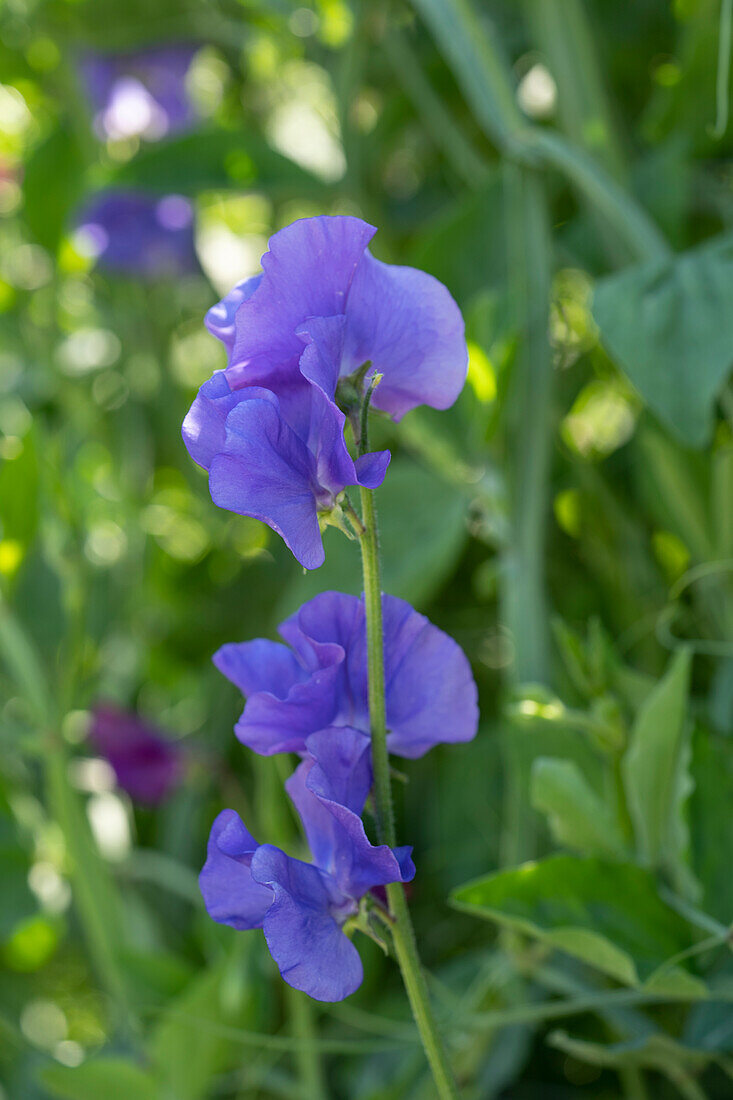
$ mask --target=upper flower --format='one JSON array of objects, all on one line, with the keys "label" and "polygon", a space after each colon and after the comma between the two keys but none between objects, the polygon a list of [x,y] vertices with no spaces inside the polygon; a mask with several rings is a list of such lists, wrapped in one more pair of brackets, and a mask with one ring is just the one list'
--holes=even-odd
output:
[{"label": "upper flower", "polygon": [[374,372],[382,376],[371,403],[397,418],[421,402],[445,409],[456,399],[465,379],[467,357],[461,314],[447,290],[431,276],[409,268],[391,267],[374,259],[365,248],[376,230],[354,217],[319,217],[300,221],[275,234],[262,261],[263,274],[244,281],[206,315],[207,328],[227,347],[228,366],[203,385],[183,424],[183,438],[193,459],[209,471],[211,496],[219,506],[263,520],[278,532],[303,566],[314,569],[325,560],[318,518],[333,509],[345,487],[357,484],[376,489],[386,474],[388,451],[351,459],[344,438],[345,415],[337,405],[339,379],[359,372],[360,385],[366,386]]},{"label": "upper flower", "polygon": [[313,864],[294,859],[272,845],[258,845],[234,810],[224,810],[214,822],[200,884],[209,916],[236,929],[262,928],[271,953],[285,981],[320,1001],[340,1001],[361,985],[363,970],[357,950],[342,930],[347,920],[358,913],[360,900],[372,887],[411,879],[415,872],[409,849],[370,845],[360,818],[372,780],[368,738],[354,729],[323,730],[308,739],[308,758],[302,762],[285,786],[302,820],[313,858]]},{"label": "upper flower", "polygon": [[375,259],[366,248],[377,229],[355,216],[323,216],[297,221],[274,235],[262,260],[263,274],[240,284],[206,316],[207,328],[227,346],[229,361],[226,373],[231,386],[262,385],[279,393],[280,384],[290,385],[299,374],[316,383],[333,400],[339,378],[352,374],[369,361],[366,382],[374,372],[383,375],[371,404],[398,419],[421,403],[443,410],[453,404],[463,387],[468,364],[462,315],[447,289],[435,278],[416,269],[389,265]]},{"label": "upper flower", "polygon": [[[238,738],[253,750],[266,755],[286,751],[304,752],[308,735],[328,727],[354,727],[368,734],[369,722],[365,607],[362,599],[337,592],[324,592],[305,604],[278,629],[288,646],[265,639],[223,646],[214,656],[214,663],[248,698],[235,732]],[[437,743],[469,741],[475,735],[478,722],[477,692],[468,660],[457,643],[401,599],[383,595],[386,708],[389,750],[398,755],[417,759]]]}]

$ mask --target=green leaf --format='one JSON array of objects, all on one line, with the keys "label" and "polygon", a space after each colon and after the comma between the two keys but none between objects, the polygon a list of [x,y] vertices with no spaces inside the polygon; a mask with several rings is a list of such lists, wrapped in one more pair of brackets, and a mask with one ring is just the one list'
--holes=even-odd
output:
[{"label": "green leaf", "polygon": [[[465,519],[468,502],[467,492],[411,461],[398,459],[392,462],[383,486],[376,495],[383,563],[383,590],[415,604],[428,600],[455,566],[467,538]],[[326,562],[321,569],[295,578],[286,591],[277,611],[288,615],[303,602],[327,588],[358,594],[363,591],[359,547],[333,528],[325,532]]]},{"label": "green leaf", "polygon": [[160,1092],[155,1079],[131,1062],[118,1057],[100,1057],[74,1068],[55,1066],[43,1070],[40,1075],[43,1084],[54,1096],[66,1100],[130,1100],[160,1100]]},{"label": "green leaf", "polygon": [[629,745],[622,762],[622,772],[629,812],[633,823],[640,856],[648,863],[665,867],[673,872],[678,880],[690,877],[686,859],[689,843],[684,807],[693,785],[689,769],[690,747],[686,717],[692,651],[681,647],[674,656],[666,673],[639,711],[630,736]]},{"label": "green leaf", "polygon": [[531,800],[534,807],[547,815],[551,832],[558,843],[589,854],[616,855],[623,851],[623,842],[615,822],[608,808],[590,785],[577,765],[573,761],[540,757],[533,764],[531,779]]},{"label": "green leaf", "polygon": [[194,195],[201,191],[255,188],[266,190],[270,197],[322,195],[325,187],[318,179],[292,161],[274,150],[257,134],[203,128],[172,140],[148,145],[104,182],[112,184],[139,187],[159,192],[172,192]]},{"label": "green leaf", "polygon": [[459,888],[451,898],[459,909],[520,931],[580,959],[604,973],[628,985],[638,985],[672,957],[691,946],[692,934],[687,923],[658,897],[652,874],[632,864],[560,855],[489,875]]},{"label": "green leaf", "polygon": [[733,236],[725,235],[699,248],[674,257],[651,261],[625,269],[598,282],[592,310],[604,343],[660,420],[686,445],[700,448],[710,439],[715,401],[730,372],[733,355]]}]

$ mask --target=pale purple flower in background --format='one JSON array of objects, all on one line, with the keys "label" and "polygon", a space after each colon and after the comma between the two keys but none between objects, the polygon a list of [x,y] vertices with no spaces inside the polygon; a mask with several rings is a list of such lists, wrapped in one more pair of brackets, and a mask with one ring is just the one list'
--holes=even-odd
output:
[{"label": "pale purple flower in background", "polygon": [[92,196],[77,214],[75,240],[76,247],[94,260],[99,267],[108,271],[154,279],[189,274],[200,270],[194,246],[194,210],[189,200],[179,195],[156,196],[134,191],[105,191]]},{"label": "pale purple flower in background", "polygon": [[123,53],[89,53],[80,60],[80,67],[85,88],[93,110],[95,131],[100,138],[122,139],[136,137],[154,140],[191,128],[199,118],[186,88],[186,78],[198,46],[191,44],[157,46]]}]

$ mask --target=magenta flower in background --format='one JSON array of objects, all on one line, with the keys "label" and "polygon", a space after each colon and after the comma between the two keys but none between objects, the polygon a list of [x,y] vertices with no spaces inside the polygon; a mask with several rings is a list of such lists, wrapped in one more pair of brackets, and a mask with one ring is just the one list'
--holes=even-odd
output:
[{"label": "magenta flower in background", "polygon": [[[303,605],[298,612],[278,628],[287,645],[264,639],[222,646],[214,656],[215,666],[242,691],[248,701],[234,731],[240,741],[264,756],[285,751],[304,752],[309,735],[327,727],[353,727],[368,735],[369,721],[365,611],[363,599],[337,592],[324,592]],[[438,743],[466,742],[474,737],[478,726],[477,691],[468,660],[456,642],[401,599],[383,595],[386,705],[389,751],[403,757],[418,758]]]},{"label": "magenta flower in background", "polygon": [[118,784],[136,801],[154,806],[169,796],[182,780],[184,771],[183,750],[174,742],[164,737],[156,728],[144,721],[137,714],[106,704],[93,708],[89,738],[97,752],[107,760],[114,770]]},{"label": "magenta flower in background", "polygon": [[151,279],[189,274],[199,270],[194,244],[194,212],[190,201],[179,195],[154,196],[139,192],[105,191],[92,196],[78,214],[76,242],[79,250],[95,259],[99,267],[108,271]]},{"label": "magenta flower in background", "polygon": [[373,887],[413,878],[415,870],[409,846],[395,849],[370,844],[360,817],[372,782],[369,739],[355,729],[323,730],[307,739],[307,756],[285,785],[302,821],[314,861],[310,864],[291,857],[272,845],[258,845],[234,810],[225,810],[214,820],[200,884],[208,913],[215,920],[241,930],[262,928],[271,954],[287,983],[320,1001],[340,1001],[357,989],[364,975],[357,949],[343,931],[344,922],[358,914],[360,899]]},{"label": "magenta flower in background", "polygon": [[398,418],[420,403],[443,409],[454,403],[465,381],[467,356],[462,315],[445,287],[432,277],[415,269],[390,266],[374,259],[366,249],[375,229],[355,217],[319,217],[299,221],[274,235],[262,260],[263,274],[242,282],[206,316],[207,327],[227,348],[228,366],[203,385],[183,424],[183,438],[193,460],[208,470],[212,500],[223,508],[260,519],[280,534],[301,564],[314,569],[325,560],[318,516],[334,508],[345,486],[359,484],[374,489],[384,480],[389,452],[372,453],[352,462],[344,440],[345,417],[337,406],[337,382],[370,363],[360,382],[365,387],[375,371],[383,376],[372,397],[372,405]]},{"label": "magenta flower in background", "polygon": [[156,141],[167,135],[186,130],[196,123],[198,116],[187,90],[186,78],[198,46],[189,44],[153,47],[126,53],[88,54],[81,59],[80,68],[86,92],[93,108],[95,131],[100,138],[123,139],[137,136]]}]

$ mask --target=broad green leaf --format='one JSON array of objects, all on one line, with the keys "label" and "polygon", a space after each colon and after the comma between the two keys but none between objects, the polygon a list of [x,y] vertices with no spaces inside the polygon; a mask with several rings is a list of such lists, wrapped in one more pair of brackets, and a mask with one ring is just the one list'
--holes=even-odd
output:
[{"label": "broad green leaf", "polygon": [[640,985],[666,961],[691,945],[692,933],[685,921],[659,898],[652,875],[636,865],[599,859],[559,855],[486,876],[459,888],[451,897],[457,908],[527,934],[580,959],[604,973],[628,985]]},{"label": "broad green leaf", "polygon": [[531,780],[531,801],[536,809],[547,815],[551,832],[558,843],[588,854],[615,855],[623,851],[623,842],[615,822],[608,808],[590,785],[577,765],[572,761],[543,757],[536,760],[533,766]]},{"label": "broad green leaf", "polygon": [[[411,461],[398,459],[392,462],[383,486],[376,493],[383,564],[383,589],[416,605],[429,599],[454,567],[468,537],[465,520],[468,502],[467,493]],[[306,600],[327,588],[358,594],[362,591],[361,563],[358,543],[349,541],[340,531],[328,528],[325,534],[326,562],[321,569],[295,578],[288,587],[279,608],[280,613],[289,613]]]},{"label": "broad green leaf", "polygon": [[255,134],[205,128],[165,142],[151,144],[140,151],[136,157],[120,168],[105,182],[148,189],[159,192],[172,192],[195,195],[203,190],[245,189],[252,188],[265,189],[270,197],[323,194],[324,184],[292,161],[273,150],[265,140]]},{"label": "broad green leaf", "polygon": [[622,773],[629,811],[635,831],[640,856],[648,863],[665,867],[674,872],[679,881],[690,877],[685,861],[688,847],[688,831],[683,809],[693,786],[689,770],[690,748],[686,719],[691,659],[691,650],[681,647],[672,659],[667,671],[638,712],[630,737],[629,745],[622,762]]},{"label": "broad green leaf", "polygon": [[655,414],[685,445],[703,447],[711,436],[714,404],[733,363],[733,236],[725,235],[699,248],[674,257],[651,261],[625,269],[598,282],[592,310],[603,341]]},{"label": "broad green leaf", "polygon": [[161,1095],[157,1084],[153,1077],[131,1062],[119,1057],[100,1057],[73,1068],[54,1066],[41,1071],[41,1080],[50,1093],[61,1100],[137,1100],[160,1100]]}]

